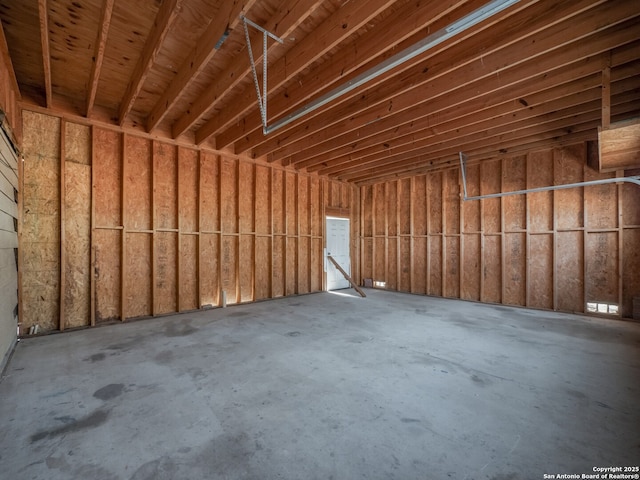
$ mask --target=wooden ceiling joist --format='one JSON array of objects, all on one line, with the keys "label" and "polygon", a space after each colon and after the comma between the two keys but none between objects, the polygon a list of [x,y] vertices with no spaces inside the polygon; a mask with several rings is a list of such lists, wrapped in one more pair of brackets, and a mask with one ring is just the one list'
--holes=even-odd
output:
[{"label": "wooden ceiling joist", "polygon": [[[613,27],[638,14],[637,8],[623,2],[615,8],[605,5],[555,24],[541,32],[540,20],[530,19],[534,34],[508,43],[508,48],[498,49],[486,54],[476,51],[468,53],[468,46],[460,45],[460,54],[468,57],[462,63],[466,68],[463,76],[456,68],[451,69],[441,61],[440,71],[435,67],[429,69],[428,76],[424,72],[424,65],[418,65],[403,75],[401,81],[389,82],[377,87],[372,87],[360,93],[358,100],[349,104],[328,109],[313,119],[304,122],[295,129],[270,138],[259,147],[253,149],[254,157],[259,157],[274,149],[301,139],[336,123],[349,124],[351,129],[364,124],[377,121],[389,115],[395,115],[413,106],[422,99],[432,99],[437,96],[447,94],[457,86],[500,74],[500,80],[505,81],[503,74],[508,75],[510,71],[520,63],[527,62],[532,65],[532,75],[539,71],[533,58],[544,56],[549,59],[561,57],[563,53],[549,54],[557,50],[574,53],[573,49],[563,49],[570,44],[578,45],[583,38],[596,34],[606,27]],[[236,150],[242,151],[251,145],[244,145]],[[450,59],[455,46],[447,52]],[[573,61],[576,57],[572,55],[567,61]]]},{"label": "wooden ceiling joist", "polygon": [[256,0],[234,0],[222,2],[220,9],[215,15],[212,20],[191,51],[185,58],[169,87],[165,91],[152,110],[147,120],[146,131],[151,131],[158,126],[168,112],[172,108],[183,92],[204,69],[217,52],[216,46],[221,39],[238,26],[241,21],[240,15],[250,10]]},{"label": "wooden ceiling joist", "polygon": [[[296,43],[286,55],[278,60],[269,70],[269,84],[271,90],[276,90],[338,44],[344,39],[355,32],[391,4],[393,0],[371,0],[367,2],[349,2],[343,6],[316,28],[314,34],[306,37],[301,41]],[[222,129],[227,127],[242,115],[256,105],[255,90],[252,86],[245,89],[239,101],[230,105],[219,112],[196,131],[196,143],[201,144]],[[226,146],[216,140],[216,147],[221,148]]]},{"label": "wooden ceiling joist", "polygon": [[101,26],[95,46],[92,67],[89,82],[86,106],[86,116],[90,117],[92,112],[100,79],[100,73],[102,68],[106,43],[107,41],[115,0],[105,0],[102,11],[100,24]]},{"label": "wooden ceiling joist", "polygon": [[[251,73],[250,64],[245,54],[237,56],[227,70],[200,95],[192,106],[172,124],[172,135],[175,139],[190,128],[204,115],[210,110],[232,89]],[[265,24],[263,28],[281,38],[286,38],[322,4],[322,0],[299,0],[293,5],[283,4],[275,15]],[[262,57],[262,48],[253,48],[253,52],[261,52],[256,59],[257,63]],[[271,42],[268,46],[268,52],[278,46]]]},{"label": "wooden ceiling joist", "polygon": [[144,49],[135,67],[132,77],[127,86],[125,94],[120,104],[118,116],[120,126],[122,126],[133,106],[162,46],[165,39],[176,19],[181,8],[181,4],[183,0],[165,0],[162,5],[156,17],[152,30],[145,43]]},{"label": "wooden ceiling joist", "polygon": [[49,40],[48,13],[48,0],[38,0],[38,6],[40,30],[42,61],[44,72],[45,104],[47,108],[52,108],[52,96],[51,63]]},{"label": "wooden ceiling joist", "polygon": [[[302,84],[293,84],[286,89],[286,93],[277,94],[271,98],[270,109],[274,118],[280,117],[311,100],[312,92],[325,92],[341,83],[347,82],[368,69],[422,39],[427,33],[451,22],[452,10],[462,5],[462,9],[456,10],[457,16],[468,13],[485,3],[485,0],[461,1],[450,3],[433,0],[422,2],[419,6],[409,5],[397,11],[378,25],[353,41],[349,47],[342,50],[333,58],[330,65],[321,64],[310,71],[308,76],[310,80]],[[263,138],[261,118],[255,113],[247,116],[246,120],[240,124],[232,126],[217,136],[216,143],[220,145],[228,145],[242,138],[249,143],[253,137]],[[406,32],[405,36],[398,37],[397,30]],[[240,154],[241,146],[236,144],[236,152]],[[343,101],[349,97],[342,97]]]},{"label": "wooden ceiling joist", "polygon": [[[298,145],[298,152],[290,157],[290,163],[297,168],[308,168],[313,171],[317,164],[321,167],[344,163],[346,159],[358,157],[358,151],[376,144],[385,149],[387,145],[391,145],[396,138],[425,130],[433,134],[439,134],[439,124],[466,115],[474,124],[478,114],[487,108],[506,101],[512,101],[525,108],[536,101],[529,98],[550,89],[558,90],[559,99],[576,91],[582,91],[599,85],[599,67],[602,56],[598,56],[591,58],[587,57],[585,61],[578,60],[565,66],[537,71],[534,65],[518,67],[525,71],[520,82],[505,84],[497,77],[475,84],[468,84],[451,93],[459,93],[460,102],[452,106],[446,96],[441,96],[428,102],[418,104],[398,116],[401,118],[388,117],[379,121],[345,133],[328,141],[314,142],[310,146]],[[635,52],[640,46],[638,41],[615,51],[614,62],[618,66],[631,62],[636,56]],[[482,86],[492,93],[488,100],[484,95],[475,95]]]}]

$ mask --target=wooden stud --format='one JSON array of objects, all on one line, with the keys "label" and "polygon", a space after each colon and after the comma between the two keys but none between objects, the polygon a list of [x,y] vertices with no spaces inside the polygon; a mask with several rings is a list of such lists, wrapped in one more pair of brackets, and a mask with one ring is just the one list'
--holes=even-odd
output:
[{"label": "wooden stud", "polygon": [[[553,276],[553,310],[558,311],[558,277],[557,273],[558,267],[558,221],[556,209],[558,202],[557,194],[559,190],[554,190],[552,193],[552,205],[551,209],[553,216],[553,227],[552,231],[553,235],[553,257],[552,261],[553,267],[552,266]],[[553,184],[556,185],[556,161],[557,149],[553,149],[552,158],[552,171]]]},{"label": "wooden stud", "polygon": [[273,209],[273,194],[274,170],[273,166],[269,166],[269,171],[268,202],[269,206],[268,213],[269,217],[268,221],[270,234],[269,263],[269,298],[274,298],[273,273],[274,275],[273,255],[275,247],[274,244],[274,232]]},{"label": "wooden stud", "polygon": [[181,150],[178,146],[176,154],[176,194],[177,198],[175,203],[176,207],[176,214],[178,231],[177,238],[176,269],[176,304],[178,313],[182,311],[182,292],[181,269],[182,239],[183,230],[182,225],[183,224],[180,213],[180,200],[182,197],[181,193],[180,170],[180,164],[181,166],[180,157]]},{"label": "wooden stud", "polygon": [[151,223],[152,234],[151,243],[151,297],[151,312],[152,316],[157,316],[157,307],[156,303],[157,299],[157,286],[156,288],[157,264],[156,237],[156,230],[158,226],[156,207],[157,200],[156,189],[156,146],[156,141],[151,139]]},{"label": "wooden stud", "polygon": [[299,186],[300,180],[298,171],[294,174],[295,184],[294,202],[295,216],[295,259],[294,263],[295,275],[295,294],[300,294],[299,273],[299,259],[300,237],[300,223],[299,200]]},{"label": "wooden stud", "polygon": [[252,176],[253,204],[252,206],[253,210],[252,229],[253,233],[252,240],[252,258],[251,287],[252,291],[251,295],[252,301],[256,302],[256,265],[257,257],[256,253],[257,235],[256,223],[258,195],[257,182],[257,166],[254,162],[252,166]]},{"label": "wooden stud", "polygon": [[126,243],[126,239],[128,224],[126,208],[126,149],[128,135],[122,132],[121,137],[121,173],[121,221],[122,225],[121,238],[121,255],[120,288],[120,314],[122,323],[126,320],[126,276],[127,270]]},{"label": "wooden stud", "polygon": [[446,253],[447,249],[446,234],[446,228],[447,224],[446,219],[446,208],[447,188],[446,190],[447,183],[444,175],[440,173],[441,179],[442,218],[441,220],[442,224],[441,233],[441,296],[446,298],[447,294],[446,286],[447,268]]},{"label": "wooden stud", "polygon": [[[464,286],[464,246],[465,242],[464,227],[464,211],[462,193],[463,191],[462,186],[459,182],[458,189],[459,193],[458,197],[459,219],[459,263],[458,267],[459,281],[459,298],[463,298]],[[462,176],[458,175],[458,182]]]},{"label": "wooden stud", "polygon": [[240,160],[235,160],[236,176],[235,192],[236,200],[236,206],[235,213],[236,217],[235,222],[237,235],[235,236],[236,250],[235,261],[236,303],[241,304],[242,300],[240,266],[241,249],[240,220],[239,216],[240,214],[240,178],[241,174],[240,169]]},{"label": "wooden stud", "polygon": [[397,290],[402,290],[402,281],[401,248],[402,244],[401,217],[401,197],[402,185],[400,180],[396,180],[396,233],[396,280]]},{"label": "wooden stud", "polygon": [[[531,233],[530,228],[530,204],[531,198],[530,194],[525,194],[525,228],[526,232],[525,237],[525,243],[526,260],[531,259],[531,244],[530,237]],[[525,307],[531,307],[531,261],[525,261]],[[529,152],[525,158],[525,189],[530,189],[530,176],[529,172],[531,161]]]},{"label": "wooden stud", "polygon": [[[384,235],[384,280],[388,285],[389,281],[389,210],[389,182],[385,182],[384,185]],[[375,185],[373,189],[374,194],[373,209],[372,215],[375,219],[376,202],[375,197]],[[377,233],[374,229],[373,233],[374,239],[374,244],[375,246]],[[375,255],[374,258],[374,266],[375,264]]]},{"label": "wooden stud", "polygon": [[[623,297],[624,289],[623,279],[624,265],[624,206],[623,197],[624,185],[621,183],[617,183],[617,208],[618,212],[617,219],[618,251],[618,316],[622,316],[624,296]],[[618,171],[615,176],[619,178],[624,177],[624,171]]]},{"label": "wooden stud", "polygon": [[[483,301],[485,297],[485,280],[484,282],[485,274],[484,256],[485,248],[485,237],[484,214],[484,209],[485,201],[480,200],[479,210],[480,220],[479,218],[480,232],[480,277],[479,281],[480,281],[479,289],[480,301]],[[479,165],[478,175],[479,177],[479,194],[483,196],[483,164],[482,161]]]},{"label": "wooden stud", "polygon": [[202,191],[202,170],[203,154],[201,150],[197,150],[197,172],[196,170],[198,188],[197,193],[196,205],[197,211],[196,219],[197,223],[196,228],[197,233],[196,240],[197,257],[196,274],[196,281],[198,296],[197,308],[201,309],[203,305],[203,293],[202,289],[203,283],[201,278],[202,272],[202,242],[203,238],[202,233],[202,202],[203,198]]},{"label": "wooden stud", "polygon": [[414,217],[414,198],[416,194],[416,189],[415,184],[416,178],[412,177],[410,180],[410,194],[409,198],[410,206],[409,204],[410,216],[410,241],[409,246],[410,266],[409,264],[410,272],[410,279],[409,292],[414,293],[415,277],[414,247],[415,222]]},{"label": "wooden stud", "polygon": [[312,265],[314,232],[313,225],[312,209],[311,205],[313,201],[311,197],[312,193],[312,182],[311,177],[307,177],[307,214],[308,216],[307,221],[309,236],[307,258],[307,265],[306,265],[308,274],[307,275],[307,291],[312,293]]},{"label": "wooden stud", "polygon": [[[218,181],[217,190],[218,196],[217,200],[218,218],[218,224],[219,240],[217,269],[218,281],[217,304],[226,307],[226,292],[223,292],[222,275],[222,260],[223,238],[223,224],[222,215],[223,211],[222,206],[222,159],[221,155],[216,155],[218,173],[217,177]],[[224,305],[222,304],[224,299]]]},{"label": "wooden stud", "polygon": [[95,221],[95,183],[96,179],[94,174],[96,161],[95,146],[95,134],[96,128],[94,124],[91,128],[91,196],[90,201],[91,205],[90,226],[90,253],[91,257],[90,264],[90,325],[95,327],[96,323],[96,257],[95,232],[96,228]]},{"label": "wooden stud", "polygon": [[[583,193],[582,196],[582,225],[583,251],[582,249],[583,256],[582,260],[583,292],[582,313],[586,311],[586,304],[588,297],[588,293],[587,289],[588,285],[587,258],[588,252],[588,237],[589,233],[588,224],[588,202],[586,201],[586,197],[584,193],[585,189],[581,187]],[[585,181],[585,171],[588,167],[585,163],[582,167],[582,180]]]},{"label": "wooden stud", "polygon": [[66,324],[66,264],[65,233],[65,201],[66,197],[65,160],[66,155],[65,134],[66,123],[64,119],[60,119],[60,136],[59,140],[60,144],[60,168],[59,172],[60,176],[60,243],[60,278],[59,301],[59,327],[60,331],[64,331]]},{"label": "wooden stud", "polygon": [[[506,222],[505,215],[505,197],[500,197],[500,227],[501,249],[501,303],[504,303],[506,296],[506,243],[505,226]],[[500,191],[504,193],[505,182],[506,158],[502,156],[500,163]]]}]

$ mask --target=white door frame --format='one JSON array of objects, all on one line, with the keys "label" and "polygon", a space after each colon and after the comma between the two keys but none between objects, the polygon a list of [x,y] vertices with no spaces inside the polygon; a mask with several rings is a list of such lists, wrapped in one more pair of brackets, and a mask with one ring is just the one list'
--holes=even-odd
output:
[{"label": "white door frame", "polygon": [[[324,266],[324,291],[350,288],[350,283],[344,277],[327,258],[327,254],[332,254],[332,256],[348,274],[351,274],[350,235],[351,222],[349,217],[342,217],[327,215],[325,217],[325,243],[323,260]],[[330,230],[332,220],[335,226],[346,224],[346,229],[336,232],[339,234],[346,234],[346,240],[337,238],[332,240]],[[335,251],[336,245],[340,251]],[[333,253],[330,249],[334,249]]]}]

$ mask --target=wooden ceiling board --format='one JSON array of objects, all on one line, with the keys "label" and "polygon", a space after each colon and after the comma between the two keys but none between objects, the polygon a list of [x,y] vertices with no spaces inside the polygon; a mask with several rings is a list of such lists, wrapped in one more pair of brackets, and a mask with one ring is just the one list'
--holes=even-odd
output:
[{"label": "wooden ceiling board", "polygon": [[38,90],[44,94],[44,73],[40,40],[40,32],[37,0],[26,0],[17,2],[13,0],[0,0],[0,15],[14,69],[19,84]]},{"label": "wooden ceiling board", "polygon": [[[110,22],[102,24],[106,0],[0,0],[0,16],[23,102],[74,115],[90,115],[93,119],[198,145],[211,145],[291,168],[362,184],[457,166],[457,152],[464,148],[472,163],[487,158],[597,138],[597,129],[602,122],[602,86],[606,65],[611,64],[611,120],[623,120],[640,115],[640,2],[613,0],[520,0],[505,10],[269,135],[264,136],[240,13],[285,39],[283,45],[269,41],[268,116],[271,124],[384,61],[484,4],[489,0],[211,0],[114,0]],[[261,78],[262,35],[250,26],[258,72]],[[47,9],[48,32],[41,36],[39,8]],[[104,36],[104,57],[100,65],[99,41]],[[227,29],[230,33],[219,48],[214,48]],[[48,62],[50,74],[49,94],[44,65]]]}]

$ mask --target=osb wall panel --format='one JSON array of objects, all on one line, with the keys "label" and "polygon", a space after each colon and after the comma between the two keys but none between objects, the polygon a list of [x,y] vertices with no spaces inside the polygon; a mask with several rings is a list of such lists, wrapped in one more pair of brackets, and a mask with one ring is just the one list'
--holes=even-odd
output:
[{"label": "osb wall panel", "polygon": [[65,327],[78,327],[90,324],[91,240],[91,171],[91,136],[90,127],[64,122],[64,142],[65,153],[64,176],[64,203],[62,207],[64,218],[62,228],[65,233],[62,248],[64,263],[64,284],[62,288],[64,296],[64,308],[61,313]]},{"label": "osb wall panel", "polygon": [[45,331],[59,328],[60,306],[60,235],[61,231],[60,198],[60,182],[61,164],[60,160],[61,124],[59,119],[24,111],[23,144],[24,161],[23,166],[22,192],[23,204],[20,247],[22,259],[21,285],[22,317],[20,321],[24,330],[36,324]]},{"label": "osb wall panel", "polygon": [[[26,327],[36,323],[44,330],[78,327],[107,321],[166,314],[209,306],[221,306],[224,291],[227,304],[319,291],[324,288],[323,252],[325,214],[327,207],[351,217],[354,272],[359,272],[358,258],[360,225],[357,217],[360,199],[350,185],[215,153],[171,144],[147,137],[97,126],[80,125],[37,113],[26,112],[27,135],[25,145],[26,165],[24,179],[23,243],[21,250],[24,266],[22,288],[25,308],[23,323]],[[62,163],[60,145],[64,146]]]},{"label": "osb wall panel", "polygon": [[[387,289],[545,309],[587,313],[587,302],[618,304],[623,317],[631,317],[633,296],[640,296],[639,240],[640,222],[640,188],[620,184],[583,187],[464,202],[461,198],[461,181],[459,168],[360,187],[361,233],[361,277],[385,283]],[[586,167],[586,145],[578,144],[568,147],[532,152],[514,157],[489,160],[469,165],[467,195],[480,195],[609,178],[623,173],[600,174]]]}]

